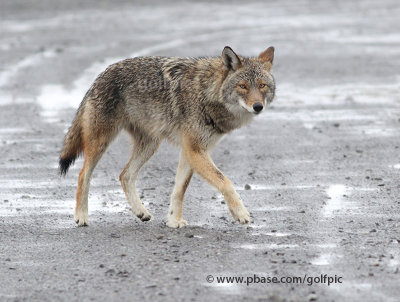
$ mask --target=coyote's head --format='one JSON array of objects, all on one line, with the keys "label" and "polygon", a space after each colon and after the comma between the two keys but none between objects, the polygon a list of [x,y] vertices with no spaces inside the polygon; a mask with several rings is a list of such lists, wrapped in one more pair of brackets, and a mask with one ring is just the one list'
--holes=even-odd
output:
[{"label": "coyote's head", "polygon": [[248,111],[249,113],[256,114],[260,113],[273,99],[275,95],[275,82],[271,72],[274,55],[274,48],[270,47],[264,51],[256,58],[244,58],[239,56],[227,45],[222,52],[222,59],[225,67],[228,73],[222,87],[223,100],[228,106],[232,110]]}]

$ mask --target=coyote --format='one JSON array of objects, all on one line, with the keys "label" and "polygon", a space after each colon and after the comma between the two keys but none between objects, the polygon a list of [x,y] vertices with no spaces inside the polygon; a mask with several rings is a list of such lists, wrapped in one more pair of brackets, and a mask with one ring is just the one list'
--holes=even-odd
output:
[{"label": "coyote", "polygon": [[269,47],[256,58],[247,58],[238,55],[228,46],[223,49],[221,57],[184,58],[166,57],[139,57],[126,59],[111,65],[99,75],[85,95],[65,139],[59,162],[60,174],[65,176],[69,167],[83,151],[84,163],[79,175],[74,219],[79,226],[86,226],[88,222],[88,194],[90,181],[93,170],[108,146],[122,129],[126,130],[133,139],[133,147],[129,161],[121,173],[119,178],[132,212],[143,221],[148,221],[152,217],[141,201],[136,190],[136,181],[140,169],[156,151],[164,139],[181,146],[180,158],[167,218],[167,225],[175,229],[188,225],[182,216],[184,195],[194,171],[221,192],[234,219],[243,224],[250,222],[250,216],[230,181],[215,165],[210,156],[209,151],[226,134],[250,122],[254,116],[262,112],[275,96],[275,82],[271,72],[274,55],[274,47]]}]

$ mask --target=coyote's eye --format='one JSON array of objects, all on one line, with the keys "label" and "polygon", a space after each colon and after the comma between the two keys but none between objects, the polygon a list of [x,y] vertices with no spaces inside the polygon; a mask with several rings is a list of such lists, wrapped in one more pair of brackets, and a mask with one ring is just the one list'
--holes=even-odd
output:
[{"label": "coyote's eye", "polygon": [[244,84],[239,84],[238,86],[242,89],[247,89],[247,86]]},{"label": "coyote's eye", "polygon": [[266,87],[266,84],[262,83],[260,84],[259,85],[260,90],[261,89]]}]

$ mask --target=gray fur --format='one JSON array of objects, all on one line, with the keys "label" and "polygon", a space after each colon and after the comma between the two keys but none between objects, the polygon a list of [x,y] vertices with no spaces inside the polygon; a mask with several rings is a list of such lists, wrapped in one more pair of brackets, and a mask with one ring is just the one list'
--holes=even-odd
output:
[{"label": "gray fur", "polygon": [[[252,106],[256,103],[266,106],[273,100],[275,93],[275,82],[270,72],[273,56],[273,48],[269,48],[257,58],[246,58],[236,55],[231,48],[225,47],[221,57],[192,58],[138,57],[121,61],[109,66],[104,72],[99,75],[88,91],[78,110],[75,120],[66,136],[64,147],[60,157],[61,172],[66,173],[69,166],[82,150],[85,154],[85,165],[80,177],[80,183],[87,187],[82,189],[78,187],[77,206],[81,198],[87,209],[87,193],[91,172],[108,145],[121,129],[125,129],[132,135],[136,149],[134,153],[143,157],[143,162],[134,169],[128,164],[121,176],[121,182],[128,197],[134,203],[133,210],[137,216],[151,218],[150,214],[143,212],[134,192],[127,193],[128,182],[136,178],[141,165],[153,154],[162,140],[166,139],[175,144],[181,144],[183,135],[190,136],[192,148],[206,151],[213,147],[223,135],[249,122],[257,112],[253,111]],[[216,167],[214,172],[223,182],[225,177]],[[152,150],[146,150],[147,142],[154,142]],[[185,167],[185,158],[183,157],[181,166]]]}]

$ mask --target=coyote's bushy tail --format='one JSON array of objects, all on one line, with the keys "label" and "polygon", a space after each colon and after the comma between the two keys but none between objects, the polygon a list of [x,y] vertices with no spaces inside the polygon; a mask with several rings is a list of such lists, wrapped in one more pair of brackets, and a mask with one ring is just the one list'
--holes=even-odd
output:
[{"label": "coyote's bushy tail", "polygon": [[74,119],[72,124],[67,133],[64,140],[64,145],[60,155],[59,164],[60,175],[65,175],[70,167],[74,162],[77,157],[83,152],[82,128],[81,124],[82,106],[78,110],[78,111]]}]

